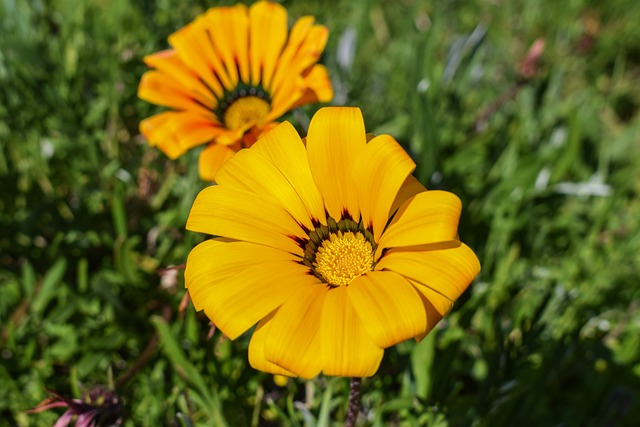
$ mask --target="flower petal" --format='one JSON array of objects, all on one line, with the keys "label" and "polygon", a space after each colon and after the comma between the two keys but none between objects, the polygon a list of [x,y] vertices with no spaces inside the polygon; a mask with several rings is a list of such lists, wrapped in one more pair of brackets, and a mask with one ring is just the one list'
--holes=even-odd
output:
[{"label": "flower petal", "polygon": [[296,287],[320,285],[320,281],[314,276],[308,274],[308,268],[291,260],[277,262],[273,261],[269,263],[262,262],[251,266],[213,287],[211,295],[205,303],[204,311],[211,320],[231,339],[237,338],[269,313],[282,305]]},{"label": "flower petal", "polygon": [[[211,38],[213,33],[212,29],[208,26],[206,16],[200,16],[190,24],[170,35],[168,39],[170,44],[174,47],[180,58],[184,63],[196,73],[218,98],[222,98],[225,88],[229,89],[231,85],[224,66],[220,58],[214,49]],[[211,12],[215,12],[214,8]]]},{"label": "flower petal", "polygon": [[266,246],[245,242],[229,242],[223,239],[209,239],[199,244],[189,253],[185,271],[185,286],[189,291],[193,304],[197,311],[203,310],[205,303],[209,297],[211,288],[257,263],[261,263],[292,261],[294,257],[290,254]]},{"label": "flower petal", "polygon": [[159,71],[152,70],[147,72],[142,77],[138,89],[138,97],[151,103],[180,110],[188,110],[196,112],[206,118],[211,117],[215,117],[211,112],[210,105],[203,104],[188,93],[176,82],[172,79],[168,78]]},{"label": "flower petal", "polygon": [[218,55],[224,64],[224,68],[229,79],[227,89],[232,90],[238,85],[240,68],[242,64],[244,74],[248,79],[248,46],[249,22],[246,5],[238,4],[232,7],[220,7],[210,9],[205,16],[210,39],[214,50]]},{"label": "flower petal", "polygon": [[187,92],[191,94],[202,103],[213,110],[217,107],[217,100],[209,88],[203,84],[196,73],[183,63],[174,49],[169,49],[146,56],[144,59],[145,64],[156,69],[164,74],[168,78],[172,79]]},{"label": "flower petal", "polygon": [[288,122],[284,122],[267,133],[262,135],[260,139],[252,148],[278,167],[280,171],[289,182],[305,205],[311,218],[318,219],[321,223],[326,225],[326,219],[323,199],[312,177],[307,158],[307,152],[295,128]]},{"label": "flower petal", "polygon": [[331,101],[333,99],[334,93],[331,81],[326,67],[320,64],[317,64],[304,74],[304,85],[307,87],[301,96],[292,107],[294,108],[301,105],[320,102],[322,103]]},{"label": "flower petal", "polygon": [[348,295],[365,329],[375,344],[382,348],[386,348],[425,332],[427,321],[425,310],[419,294],[413,286],[399,274],[389,271],[376,271],[356,278],[348,287]]},{"label": "flower petal", "polygon": [[172,133],[179,142],[184,151],[212,140],[223,131],[223,128],[218,124],[191,112],[176,112],[169,120],[167,128],[162,130],[167,133]]},{"label": "flower petal", "polygon": [[390,135],[381,135],[368,142],[352,169],[352,177],[358,192],[359,203],[364,224],[368,228],[372,226],[375,241],[378,241],[390,218],[390,208],[402,185],[415,168],[415,163],[398,143]]},{"label": "flower petal", "polygon": [[271,80],[278,59],[287,38],[287,13],[284,7],[275,3],[264,1],[260,1],[252,5],[249,11],[250,27],[251,28],[250,43],[251,83],[256,86],[260,84],[266,88],[270,87]]},{"label": "flower petal", "polygon": [[200,192],[195,200],[188,218],[186,228],[190,230],[233,239],[266,245],[301,256],[303,251],[294,239],[302,239],[307,236],[290,214],[278,205],[257,197],[252,193],[223,186],[214,185],[206,188]]},{"label": "flower petal", "polygon": [[319,110],[313,117],[310,124],[306,141],[310,168],[317,186],[324,198],[326,208],[330,216],[337,220],[341,219],[343,212],[347,211],[355,221],[359,221],[360,215],[357,192],[352,177],[351,171],[356,160],[366,145],[366,136],[363,118],[360,109],[351,107],[326,107]]},{"label": "flower petal", "polygon": [[319,59],[328,39],[328,29],[320,25],[313,25],[315,19],[311,16],[306,16],[301,18],[296,22],[291,30],[286,44],[278,60],[277,66],[272,81],[271,86],[267,88],[273,94],[277,93],[283,83],[289,80],[292,74],[301,75]]},{"label": "flower petal", "polygon": [[421,341],[453,307],[453,303],[447,298],[429,288],[409,279],[407,280],[411,283],[421,295],[426,312],[427,322],[426,328],[424,332],[413,337],[418,341]]},{"label": "flower petal", "polygon": [[156,146],[166,155],[173,160],[185,152],[177,138],[171,133],[170,128],[171,118],[179,113],[168,111],[150,117],[141,121],[139,126],[141,134],[145,137],[151,146]]},{"label": "flower petal", "polygon": [[390,209],[391,214],[395,213],[402,204],[409,199],[422,192],[427,191],[426,187],[423,186],[421,182],[416,179],[413,175],[409,175],[401,187]]},{"label": "flower petal", "polygon": [[408,200],[400,206],[393,219],[380,238],[378,247],[376,251],[376,260],[384,248],[398,247],[433,243],[451,240],[457,240],[457,230],[461,209],[461,203],[458,197],[452,193],[444,191],[433,190],[420,193]]},{"label": "flower petal", "polygon": [[303,92],[303,78],[298,75],[289,75],[287,80],[280,86],[278,91],[272,94],[272,108],[265,118],[266,121],[271,121],[276,120],[288,111],[292,109],[298,102]]},{"label": "flower petal", "polygon": [[323,363],[323,371],[324,375],[355,377],[369,377],[376,373],[383,356],[383,349],[376,345],[368,333],[364,324],[354,308],[346,285],[328,291],[325,300],[322,312],[321,328],[320,332]]},{"label": "flower petal", "polygon": [[273,95],[278,92],[279,88],[285,81],[290,79],[291,74],[296,73],[300,73],[305,68],[298,68],[299,64],[294,62],[293,59],[299,51],[307,36],[315,20],[313,16],[306,16],[297,20],[290,32],[287,42],[279,56],[276,68],[275,67],[273,78],[270,86],[266,88]]},{"label": "flower petal", "polygon": [[237,150],[232,147],[215,143],[210,144],[202,150],[199,156],[199,175],[204,181],[214,182],[216,174],[225,162],[234,156]]},{"label": "flower petal", "polygon": [[320,349],[320,332],[322,311],[327,291],[324,285],[310,286],[296,287],[291,293],[289,299],[280,307],[271,321],[267,335],[264,339],[264,353],[267,360],[306,379],[317,376],[321,372],[323,359]]},{"label": "flower petal", "polygon": [[285,375],[291,377],[296,377],[296,374],[281,367],[267,360],[265,356],[264,347],[271,321],[275,313],[273,312],[259,322],[251,338],[248,351],[248,357],[250,365],[255,369],[261,371],[277,375]]},{"label": "flower petal", "polygon": [[279,169],[270,162],[257,151],[251,150],[241,150],[220,169],[216,176],[216,182],[221,185],[254,193],[255,197],[265,198],[282,207],[294,217],[296,221],[310,230],[314,228],[310,215],[299,195]]},{"label": "flower petal", "polygon": [[392,249],[385,254],[376,266],[376,270],[390,270],[409,278],[451,300],[455,301],[469,285],[480,271],[480,263],[474,252],[466,244],[461,243],[457,248],[438,250],[414,250],[410,248]]}]

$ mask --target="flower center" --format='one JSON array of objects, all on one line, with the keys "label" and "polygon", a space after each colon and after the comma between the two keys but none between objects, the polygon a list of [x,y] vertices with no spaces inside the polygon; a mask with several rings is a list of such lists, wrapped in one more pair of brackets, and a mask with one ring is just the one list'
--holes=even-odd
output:
[{"label": "flower center", "polygon": [[254,124],[262,122],[270,110],[270,104],[263,98],[256,96],[244,96],[236,99],[225,109],[223,116],[223,120],[226,128],[233,130],[249,127]]},{"label": "flower center", "polygon": [[364,274],[372,269],[373,263],[373,250],[370,242],[360,233],[338,231],[337,233],[332,233],[322,244],[317,250],[315,257],[314,267],[316,274],[320,276],[328,283],[335,286],[341,286],[350,284],[353,279]]}]

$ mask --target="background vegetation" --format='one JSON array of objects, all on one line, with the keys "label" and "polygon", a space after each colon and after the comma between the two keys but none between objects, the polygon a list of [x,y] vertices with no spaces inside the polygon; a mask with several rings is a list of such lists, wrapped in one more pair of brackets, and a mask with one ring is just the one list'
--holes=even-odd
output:
[{"label": "background vegetation", "polygon": [[[335,103],[361,106],[369,131],[393,134],[410,152],[418,164],[417,176],[431,188],[443,188],[458,193],[465,205],[459,234],[481,258],[484,270],[439,328],[420,344],[405,342],[386,352],[379,374],[364,381],[360,425],[500,426],[632,426],[640,417],[640,8],[635,0],[445,1],[309,1],[285,1],[292,19],[311,13],[332,30],[325,56],[336,90]],[[123,400],[126,426],[189,425],[339,426],[345,414],[349,380],[322,377],[310,382],[291,380],[282,388],[270,376],[250,369],[246,359],[247,337],[231,342],[208,336],[208,321],[189,306],[182,314],[178,308],[184,293],[182,271],[164,269],[181,264],[200,237],[183,230],[191,203],[204,184],[197,179],[196,151],[174,162],[146,144],[137,131],[138,122],[158,109],[136,98],[137,83],[145,68],[142,57],[167,46],[166,37],[217,1],[1,0],[0,5],[0,381],[0,425],[51,426],[62,410],[29,415],[24,412],[49,396],[46,387],[74,397],[97,384],[112,385]],[[522,69],[523,61],[536,38],[546,42],[542,57]],[[310,107],[292,114],[304,124],[314,111]]]}]

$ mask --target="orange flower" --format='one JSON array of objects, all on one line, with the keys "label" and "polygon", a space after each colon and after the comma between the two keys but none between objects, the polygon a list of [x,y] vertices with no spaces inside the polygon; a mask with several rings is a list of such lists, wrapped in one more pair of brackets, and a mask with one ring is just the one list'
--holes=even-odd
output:
[{"label": "orange flower", "polygon": [[192,148],[207,143],[199,158],[200,177],[212,182],[219,167],[240,149],[252,145],[260,134],[274,127],[278,118],[295,107],[312,102],[329,102],[334,94],[325,66],[316,64],[325,46],[328,34],[326,27],[314,24],[314,17],[308,16],[299,19],[288,34],[286,9],[277,4],[261,0],[248,8],[244,5],[212,8],[169,37],[172,48],[147,56],[144,62],[154,69],[144,74],[139,85],[138,96],[147,101],[171,109],[146,119],[140,123],[140,130],[152,146],[156,146],[173,160]]}]

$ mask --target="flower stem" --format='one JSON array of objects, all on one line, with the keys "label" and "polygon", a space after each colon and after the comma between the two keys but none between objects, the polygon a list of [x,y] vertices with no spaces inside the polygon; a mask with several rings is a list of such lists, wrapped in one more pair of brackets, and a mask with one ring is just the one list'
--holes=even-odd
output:
[{"label": "flower stem", "polygon": [[359,411],[359,402],[360,394],[361,378],[356,377],[352,377],[350,382],[349,403],[348,410],[345,422],[345,427],[353,427],[355,426]]}]

